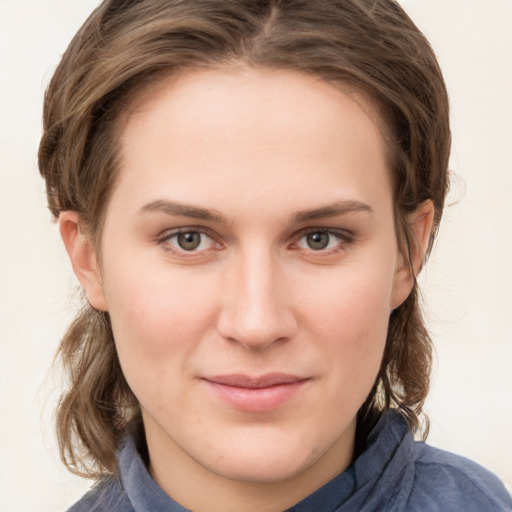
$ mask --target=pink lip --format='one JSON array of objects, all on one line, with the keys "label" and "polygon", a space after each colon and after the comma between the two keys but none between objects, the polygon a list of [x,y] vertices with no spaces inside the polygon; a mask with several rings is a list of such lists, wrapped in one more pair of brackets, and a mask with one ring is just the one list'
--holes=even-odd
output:
[{"label": "pink lip", "polygon": [[278,373],[272,373],[257,377],[253,377],[237,374],[208,377],[203,379],[216,393],[219,397],[235,408],[248,412],[262,412],[274,410],[283,405],[295,395],[309,379],[293,375]]}]

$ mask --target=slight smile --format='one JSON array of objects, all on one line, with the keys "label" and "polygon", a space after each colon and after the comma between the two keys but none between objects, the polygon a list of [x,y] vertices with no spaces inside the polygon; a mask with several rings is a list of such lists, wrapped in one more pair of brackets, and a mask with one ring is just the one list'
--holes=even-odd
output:
[{"label": "slight smile", "polygon": [[238,374],[207,377],[202,379],[216,392],[218,396],[234,408],[248,412],[265,412],[274,410],[283,405],[296,395],[299,391],[310,379],[288,374],[276,373],[270,373],[259,377],[254,377]]}]

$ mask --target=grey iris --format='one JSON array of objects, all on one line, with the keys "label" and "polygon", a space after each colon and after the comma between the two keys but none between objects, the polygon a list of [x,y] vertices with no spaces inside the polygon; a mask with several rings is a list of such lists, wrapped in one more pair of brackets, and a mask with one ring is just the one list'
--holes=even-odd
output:
[{"label": "grey iris", "polygon": [[306,236],[308,246],[312,249],[317,250],[325,249],[329,243],[329,233],[325,232],[319,232],[315,233],[311,233]]},{"label": "grey iris", "polygon": [[189,232],[187,233],[179,233],[177,241],[179,246],[184,250],[190,251],[195,249],[200,246],[201,240],[201,233],[195,232]]}]

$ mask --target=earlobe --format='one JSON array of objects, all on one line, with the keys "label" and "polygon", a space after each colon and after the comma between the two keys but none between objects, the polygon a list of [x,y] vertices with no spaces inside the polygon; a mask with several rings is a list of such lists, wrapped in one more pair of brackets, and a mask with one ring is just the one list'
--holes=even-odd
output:
[{"label": "earlobe", "polygon": [[107,311],[108,309],[104,294],[101,276],[95,252],[93,245],[89,239],[80,229],[80,221],[78,213],[73,211],[65,211],[60,213],[59,218],[59,230],[75,274],[85,291],[89,302],[91,306],[98,310]]},{"label": "earlobe", "polygon": [[402,254],[400,260],[395,277],[395,280],[391,305],[392,310],[399,306],[406,300],[414,285],[415,279],[422,267],[426,253],[428,249],[433,226],[435,210],[432,200],[426,200],[418,206],[414,212],[408,216],[408,226],[410,231],[413,236],[409,248],[409,258]]}]

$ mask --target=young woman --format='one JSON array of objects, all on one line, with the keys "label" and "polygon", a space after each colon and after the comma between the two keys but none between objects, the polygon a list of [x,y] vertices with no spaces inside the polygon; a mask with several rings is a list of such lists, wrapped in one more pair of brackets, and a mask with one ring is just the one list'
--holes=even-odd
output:
[{"label": "young woman", "polygon": [[72,471],[97,479],[97,484],[71,511],[376,511],[510,511],[511,500],[497,478],[473,463],[415,441],[429,382],[432,346],[418,307],[416,280],[439,225],[447,189],[450,137],[447,92],[434,54],[421,33],[394,0],[113,0],[103,2],[75,36],[52,80],[46,96],[39,166],[47,184],[48,198],[76,274],[88,301],[64,337],[60,352],[69,372],[70,384],[59,405],[57,426],[63,459]]}]

